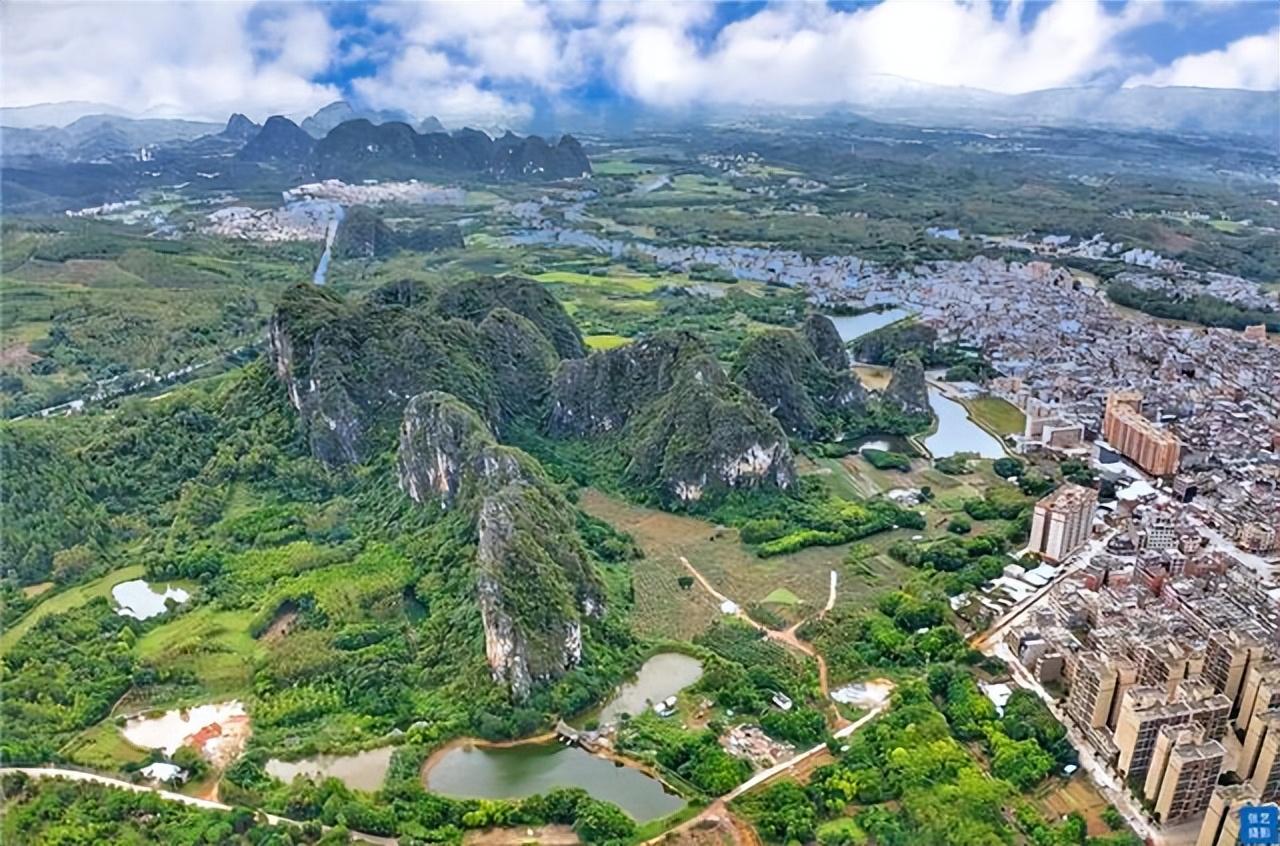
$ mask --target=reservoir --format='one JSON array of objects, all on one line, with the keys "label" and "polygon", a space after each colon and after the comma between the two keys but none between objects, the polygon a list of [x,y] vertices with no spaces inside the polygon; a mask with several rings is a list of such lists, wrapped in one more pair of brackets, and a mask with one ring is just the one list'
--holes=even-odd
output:
[{"label": "reservoir", "polygon": [[601,710],[597,718],[600,725],[615,722],[624,714],[635,716],[642,713],[652,705],[678,693],[701,678],[704,669],[700,661],[684,654],[667,652],[656,654],[647,660],[633,679],[623,684]]},{"label": "reservoir", "polygon": [[663,817],[680,809],[686,803],[678,796],[668,793],[661,783],[643,772],[594,755],[576,746],[564,746],[557,743],[526,743],[505,747],[455,747],[447,751],[424,771],[424,784],[429,791],[456,798],[520,798],[562,787],[581,787],[594,798],[615,803],[640,823]]},{"label": "reservoir", "polygon": [[112,598],[118,606],[117,613],[123,616],[129,616],[141,621],[166,612],[166,599],[172,599],[179,604],[184,603],[189,599],[189,594],[184,589],[167,586],[163,593],[157,593],[145,580],[137,579],[116,584],[111,591]]},{"label": "reservoir", "polygon": [[882,311],[871,311],[856,315],[827,315],[834,325],[843,341],[847,343],[873,331],[911,316],[910,312],[895,307]]},{"label": "reservoir", "polygon": [[931,385],[929,389],[930,404],[937,419],[937,430],[922,440],[935,459],[951,456],[960,453],[972,453],[982,458],[995,459],[1006,455],[1001,443],[997,438],[979,426],[968,416],[968,412],[962,404],[945,396]]},{"label": "reservoir", "polygon": [[318,782],[330,777],[339,779],[348,787],[355,790],[376,791],[382,787],[393,753],[393,747],[386,746],[349,755],[318,755],[314,757],[291,762],[273,758],[266,762],[265,772],[289,785],[297,775],[303,775]]}]

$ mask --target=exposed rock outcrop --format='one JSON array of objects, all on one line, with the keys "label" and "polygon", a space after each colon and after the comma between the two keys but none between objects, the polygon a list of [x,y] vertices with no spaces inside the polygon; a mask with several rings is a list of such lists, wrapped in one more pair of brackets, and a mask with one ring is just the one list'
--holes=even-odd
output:
[{"label": "exposed rock outcrop", "polygon": [[824,315],[812,313],[806,317],[802,328],[803,332],[818,359],[827,367],[835,371],[846,371],[849,366],[849,358],[843,341],[833,322]]},{"label": "exposed rock outcrop", "polygon": [[586,359],[565,360],[555,375],[551,391],[552,398],[548,429],[553,436],[586,435],[620,431],[632,415],[667,391],[674,380],[677,364],[689,357],[703,355],[708,351],[699,339],[687,332],[663,332],[614,349],[594,353]]},{"label": "exposed rock outcrop", "polygon": [[740,347],[732,371],[733,379],[762,401],[790,435],[808,439],[842,430],[866,411],[866,394],[856,376],[846,367],[840,370],[832,370],[820,360],[806,336],[793,330],[776,328],[753,333]]},{"label": "exposed rock outcrop", "polygon": [[778,423],[755,397],[728,379],[712,356],[704,355],[681,360],[670,388],[636,415],[628,427],[631,456],[625,473],[633,482],[651,489],[663,500],[674,505],[718,496],[732,489],[787,488],[795,478],[793,459],[786,437]]},{"label": "exposed rock outcrop", "polygon": [[932,413],[923,366],[919,358],[913,354],[906,354],[898,357],[895,361],[890,381],[885,390],[882,397],[883,402],[890,408],[908,416],[928,418]]},{"label": "exposed rock outcrop", "polygon": [[313,455],[331,466],[359,462],[366,455],[369,437],[381,428],[389,435],[409,397],[431,389],[449,390],[492,420],[498,419],[498,403],[479,331],[467,321],[443,318],[424,307],[389,304],[383,297],[352,304],[316,285],[295,286],[285,293],[268,327],[269,350],[276,372],[307,429]]},{"label": "exposed rock outcrop", "polygon": [[582,661],[583,622],[604,616],[604,587],[576,530],[572,506],[545,480],[536,461],[519,450],[498,444],[479,416],[459,399],[438,391],[415,396],[406,406],[397,458],[401,488],[418,504],[464,513],[472,523],[476,546],[476,592],[485,634],[487,659],[495,680],[508,685],[516,699],[524,699],[536,682],[557,678]]}]

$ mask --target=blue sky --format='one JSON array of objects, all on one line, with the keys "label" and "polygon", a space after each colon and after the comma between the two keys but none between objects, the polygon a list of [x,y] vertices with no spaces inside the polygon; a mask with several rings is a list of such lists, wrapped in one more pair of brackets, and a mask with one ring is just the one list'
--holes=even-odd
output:
[{"label": "blue sky", "polygon": [[4,105],[86,99],[141,112],[221,119],[235,109],[259,120],[274,112],[301,116],[339,97],[456,123],[524,125],[536,119],[616,108],[682,110],[727,106],[769,109],[874,103],[891,100],[910,84],[962,86],[1009,94],[1073,85],[1177,85],[1264,90],[1280,89],[1280,2],[1055,0],[880,0],[876,2],[684,2],[484,0],[428,3],[201,2],[197,3],[68,3],[13,0],[0,6],[5,47],[0,63]]}]

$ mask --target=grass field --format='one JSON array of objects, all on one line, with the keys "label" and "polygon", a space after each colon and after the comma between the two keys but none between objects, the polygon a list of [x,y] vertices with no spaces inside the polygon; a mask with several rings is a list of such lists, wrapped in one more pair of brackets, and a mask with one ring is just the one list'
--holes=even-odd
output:
[{"label": "grass field", "polygon": [[49,596],[0,635],[0,650],[6,650],[13,646],[28,630],[46,616],[67,611],[80,606],[96,597],[109,597],[111,588],[121,582],[141,578],[144,573],[144,566],[139,564],[121,568],[92,581]]},{"label": "grass field", "polygon": [[797,605],[802,601],[794,593],[785,588],[777,588],[764,598],[763,602],[786,605]]},{"label": "grass field", "polygon": [[634,175],[653,171],[654,166],[625,160],[610,159],[608,160],[595,160],[591,162],[593,173],[600,175]]},{"label": "grass field", "polygon": [[967,402],[966,405],[971,416],[978,422],[1003,435],[1023,432],[1025,427],[1025,415],[1017,408],[1002,398],[991,396],[984,396]]},{"label": "grass field", "polygon": [[[210,696],[218,697],[242,693],[251,685],[255,663],[265,656],[264,647],[250,635],[249,630],[254,614],[252,610],[220,611],[209,606],[195,609],[146,633],[138,642],[137,649],[139,658],[160,668],[191,670]],[[146,702],[147,707],[157,707],[171,703]]]},{"label": "grass field", "polygon": [[110,719],[106,720],[83,732],[67,744],[61,751],[74,763],[95,769],[110,772],[119,770],[123,765],[145,761],[149,753],[129,743]]},{"label": "grass field", "polygon": [[584,336],[584,341],[589,349],[596,350],[607,350],[616,348],[631,342],[631,338],[615,334],[597,334]]},{"label": "grass field", "polygon": [[632,534],[647,556],[635,564],[635,591],[634,628],[642,636],[688,638],[702,630],[720,614],[715,600],[700,588],[681,589],[676,580],[688,574],[678,559],[684,556],[722,593],[743,606],[754,603],[773,603],[775,610],[791,610],[798,619],[822,607],[827,599],[831,569],[839,571],[838,602],[862,603],[881,592],[905,581],[911,571],[881,555],[865,565],[845,563],[850,545],[810,548],[790,555],[761,559],[739,541],[737,530],[720,528],[698,519],[634,505],[591,489],[581,496],[580,505],[585,511]]}]

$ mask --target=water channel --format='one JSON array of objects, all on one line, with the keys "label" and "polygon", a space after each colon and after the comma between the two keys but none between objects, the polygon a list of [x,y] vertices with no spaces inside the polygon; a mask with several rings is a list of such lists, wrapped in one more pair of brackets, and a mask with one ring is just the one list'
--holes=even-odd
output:
[{"label": "water channel", "polygon": [[929,390],[930,403],[937,420],[937,430],[922,440],[935,459],[962,453],[971,453],[983,458],[993,459],[1002,457],[1006,454],[999,440],[976,423],[969,417],[967,409],[959,402],[948,397],[930,385]]},{"label": "water channel", "polygon": [[842,340],[847,343],[878,329],[911,316],[910,312],[896,307],[880,311],[870,311],[855,315],[828,315],[838,332]]}]

